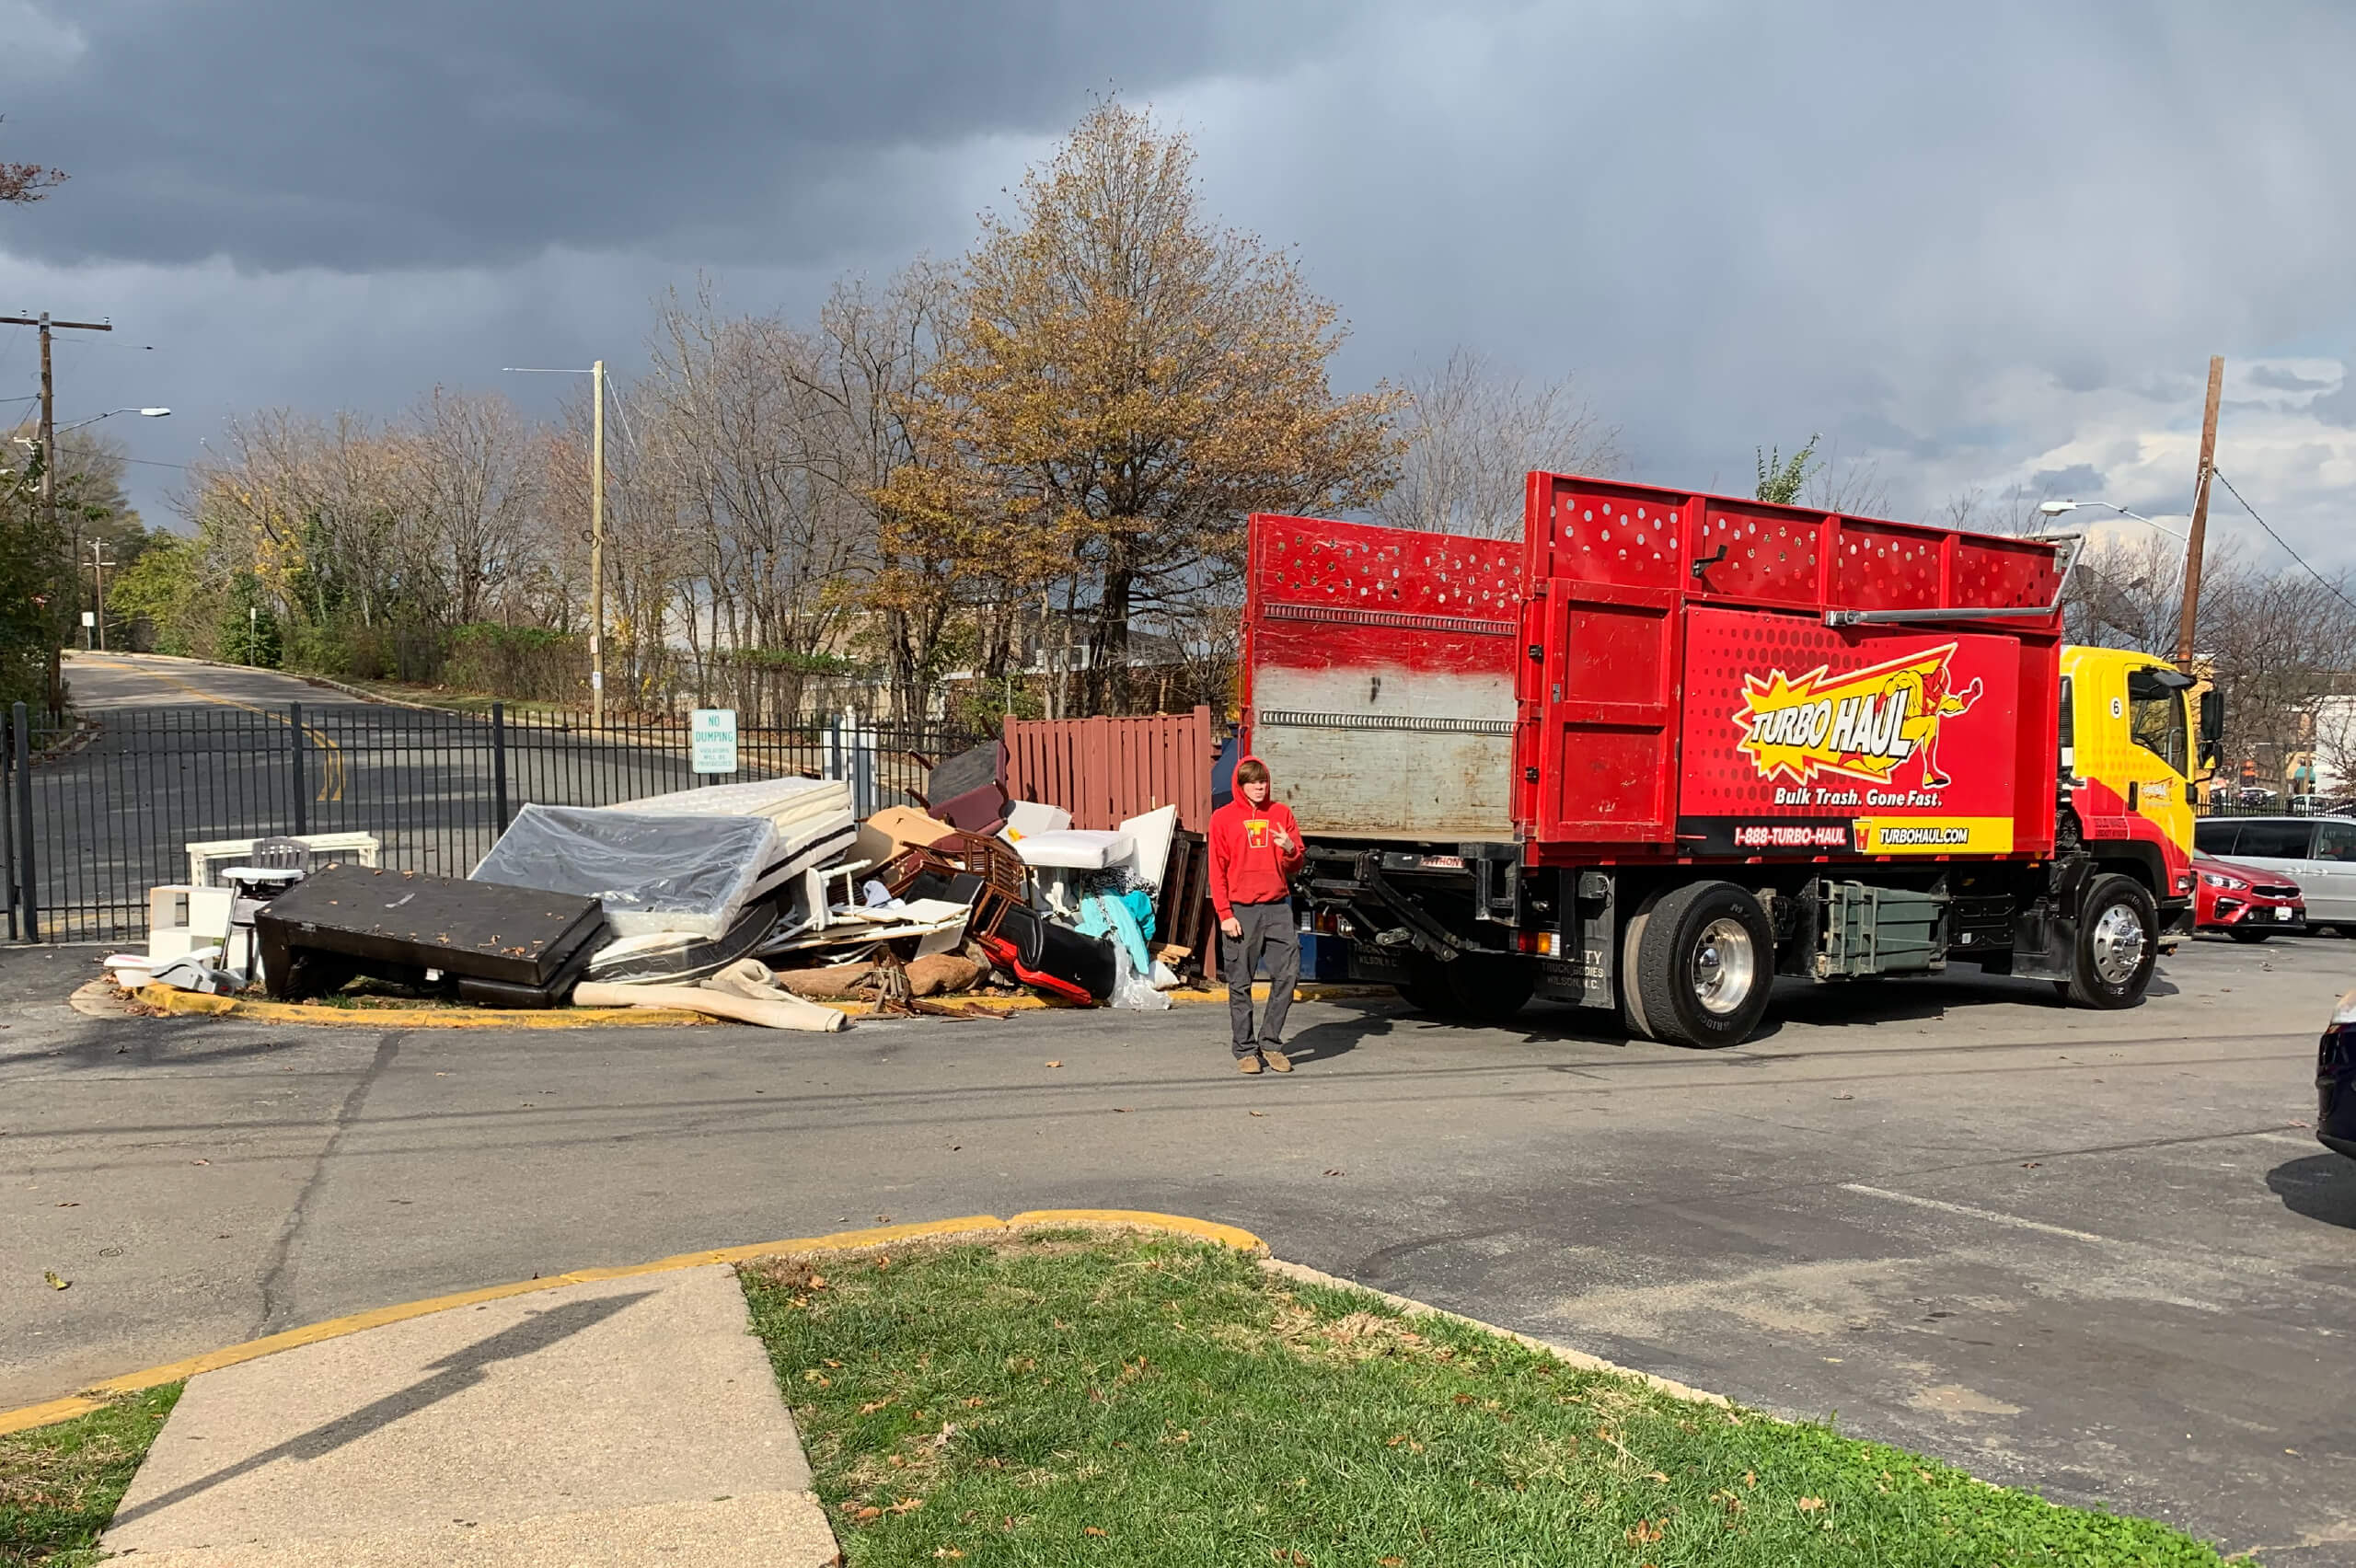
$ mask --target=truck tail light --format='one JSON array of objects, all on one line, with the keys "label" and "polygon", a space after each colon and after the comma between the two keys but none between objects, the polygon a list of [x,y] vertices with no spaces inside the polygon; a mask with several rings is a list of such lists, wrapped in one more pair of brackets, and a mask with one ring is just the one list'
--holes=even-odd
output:
[{"label": "truck tail light", "polygon": [[1521,931],[1517,934],[1517,949],[1523,953],[1547,957],[1560,957],[1564,950],[1564,940],[1558,933]]}]

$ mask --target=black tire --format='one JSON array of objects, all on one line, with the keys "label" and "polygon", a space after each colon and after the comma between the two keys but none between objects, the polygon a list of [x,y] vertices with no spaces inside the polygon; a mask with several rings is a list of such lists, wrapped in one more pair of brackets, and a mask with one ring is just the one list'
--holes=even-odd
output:
[{"label": "black tire", "polygon": [[1396,986],[1397,992],[1415,1010],[1439,1018],[1484,1024],[1501,1023],[1518,1013],[1534,993],[1535,969],[1528,961],[1498,955],[1462,954],[1447,963],[1418,954],[1412,962],[1412,978]]},{"label": "black tire", "polygon": [[1727,882],[1689,884],[1665,894],[1630,927],[1634,974],[1629,1010],[1653,1037],[1670,1044],[1719,1049],[1740,1043],[1755,1031],[1768,1006],[1776,963],[1772,928],[1757,899],[1748,891]]},{"label": "black tire", "polygon": [[2145,993],[2157,956],[2157,909],[2150,893],[2133,878],[2114,873],[2098,876],[2087,889],[2082,902],[2071,979],[2055,985],[2072,1005],[2100,1009],[2118,1009],[2138,1005]]},{"label": "black tire", "polygon": [[1453,995],[1443,971],[1447,966],[1416,953],[1409,960],[1410,978],[1395,986],[1399,997],[1415,1011],[1439,1017],[1450,1017],[1454,1009]]},{"label": "black tire", "polygon": [[1638,975],[1638,958],[1649,919],[1649,905],[1641,906],[1623,926],[1617,992],[1617,1009],[1622,1029],[1632,1038],[1656,1039],[1645,1014]]},{"label": "black tire", "polygon": [[1526,959],[1484,955],[1463,955],[1443,967],[1456,1017],[1488,1025],[1505,1022],[1519,1012],[1532,996],[1535,983],[1534,964]]},{"label": "black tire", "polygon": [[2228,928],[2227,933],[2235,941],[2246,944],[2255,944],[2267,942],[2274,933],[2270,928]]}]

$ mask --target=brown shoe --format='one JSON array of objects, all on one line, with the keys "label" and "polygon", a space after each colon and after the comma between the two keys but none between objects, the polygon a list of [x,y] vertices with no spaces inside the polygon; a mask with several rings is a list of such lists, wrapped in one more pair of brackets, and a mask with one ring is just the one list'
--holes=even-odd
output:
[{"label": "brown shoe", "polygon": [[1264,1045],[1259,1053],[1269,1069],[1279,1074],[1291,1072],[1293,1066],[1288,1056],[1279,1049]]},{"label": "brown shoe", "polygon": [[[1260,1056],[1256,1055],[1246,1055],[1236,1059],[1237,1070],[1242,1073],[1257,1075],[1263,1071],[1263,1066]],[[1288,1065],[1285,1070],[1290,1070]]]}]

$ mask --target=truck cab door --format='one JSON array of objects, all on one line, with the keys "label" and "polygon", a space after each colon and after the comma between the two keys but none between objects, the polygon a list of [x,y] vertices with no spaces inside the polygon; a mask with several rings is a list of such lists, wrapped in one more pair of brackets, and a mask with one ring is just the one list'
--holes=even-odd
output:
[{"label": "truck cab door", "polygon": [[2170,666],[2154,664],[2130,670],[2125,680],[2129,726],[2134,755],[2127,785],[2129,816],[2143,818],[2163,846],[2173,891],[2189,891],[2175,886],[2189,871],[2188,847],[2193,841],[2193,729],[2188,695],[2194,682]]}]

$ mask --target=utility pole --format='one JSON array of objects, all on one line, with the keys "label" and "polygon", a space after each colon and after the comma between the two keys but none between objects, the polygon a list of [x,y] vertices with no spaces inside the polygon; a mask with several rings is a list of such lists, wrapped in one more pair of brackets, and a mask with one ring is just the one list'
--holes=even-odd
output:
[{"label": "utility pole", "polygon": [[[40,498],[45,529],[53,535],[56,524],[54,488],[56,462],[52,354],[52,329],[112,331],[110,323],[53,321],[46,311],[36,317],[0,317],[0,324],[38,327],[40,337],[40,444],[42,458]],[[55,656],[52,654],[52,676],[55,678]],[[51,706],[55,706],[58,699],[53,688]]]},{"label": "utility pole", "polygon": [[601,359],[593,362],[593,426],[591,490],[592,502],[591,558],[592,582],[590,588],[593,728],[604,728],[606,706],[604,649],[605,615],[603,562],[606,467],[604,450],[605,433],[605,362]]},{"label": "utility pole", "polygon": [[2224,363],[2222,356],[2211,357],[2193,508],[2188,542],[2176,661],[2180,671],[2188,674],[2193,673],[2197,613]]},{"label": "utility pole", "polygon": [[87,542],[92,555],[91,564],[94,573],[94,591],[96,608],[94,613],[95,642],[97,651],[106,651],[104,571],[117,566],[119,562],[106,558],[108,545],[103,539],[93,539]]}]

